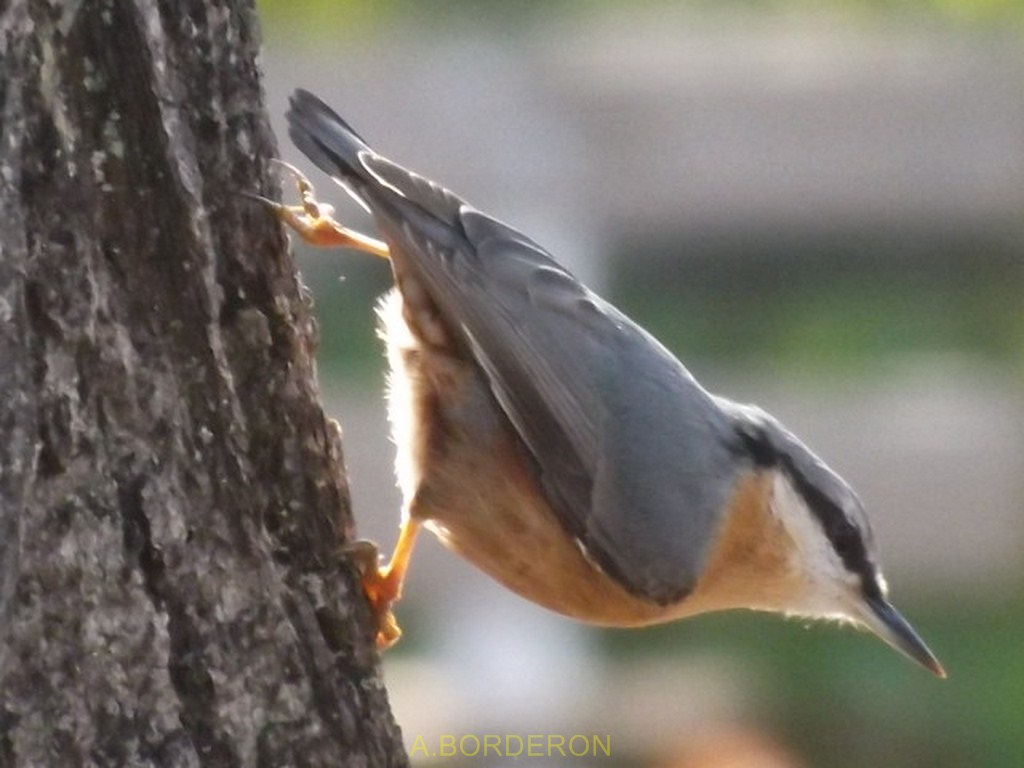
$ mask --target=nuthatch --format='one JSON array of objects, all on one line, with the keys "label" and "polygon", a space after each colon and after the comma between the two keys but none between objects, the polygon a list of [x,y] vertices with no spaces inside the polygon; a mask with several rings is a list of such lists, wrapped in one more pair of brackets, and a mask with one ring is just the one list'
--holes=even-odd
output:
[{"label": "nuthatch", "polygon": [[344,228],[314,199],[312,185],[295,169],[302,205],[269,204],[284,221],[311,243],[348,246],[389,259],[397,287],[382,300],[379,311],[391,369],[389,415],[397,448],[397,475],[404,498],[400,537],[390,564],[366,570],[363,583],[379,623],[378,643],[386,647],[399,635],[390,608],[399,595],[417,532],[425,524],[447,545],[514,592],[547,608],[587,622],[612,626],[644,626],[712,611],[743,608],[848,620],[865,628],[939,676],[945,675],[936,657],[888,601],[867,516],[852,489],[781,424],[762,410],[709,394],[662,344],[574,278],[542,248],[516,230],[474,209],[450,191],[378,155],[317,96],[296,91],[288,115],[292,140],[310,160],[337,180],[375,216],[384,243]]}]

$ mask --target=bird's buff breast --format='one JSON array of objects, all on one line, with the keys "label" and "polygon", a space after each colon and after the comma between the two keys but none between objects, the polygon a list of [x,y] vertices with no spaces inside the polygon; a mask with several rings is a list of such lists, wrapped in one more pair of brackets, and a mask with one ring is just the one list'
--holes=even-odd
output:
[{"label": "bird's buff breast", "polygon": [[454,550],[509,589],[527,599],[562,614],[592,623],[622,626],[651,623],[667,619],[665,608],[629,594],[590,561],[572,536],[568,535],[543,497],[516,442],[500,436],[485,447],[462,443],[449,447],[454,449],[439,471],[432,474],[422,488],[415,511],[450,549]]}]

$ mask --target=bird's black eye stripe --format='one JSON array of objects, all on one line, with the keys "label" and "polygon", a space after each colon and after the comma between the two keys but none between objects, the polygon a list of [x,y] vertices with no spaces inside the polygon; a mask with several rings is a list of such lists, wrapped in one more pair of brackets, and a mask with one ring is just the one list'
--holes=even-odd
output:
[{"label": "bird's black eye stripe", "polygon": [[789,457],[781,456],[782,467],[793,483],[796,489],[806,501],[810,510],[821,526],[826,536],[848,571],[859,575],[865,596],[882,598],[875,567],[867,553],[863,535],[849,518],[844,510],[803,475],[797,468]]},{"label": "bird's black eye stripe", "polygon": [[737,431],[744,452],[760,469],[779,468],[789,477],[795,488],[807,502],[809,508],[846,568],[851,572],[859,575],[866,597],[881,597],[875,567],[869,558],[862,534],[849,519],[845,511],[806,477],[798,468],[790,455],[777,449],[766,432],[752,424],[745,424]]}]

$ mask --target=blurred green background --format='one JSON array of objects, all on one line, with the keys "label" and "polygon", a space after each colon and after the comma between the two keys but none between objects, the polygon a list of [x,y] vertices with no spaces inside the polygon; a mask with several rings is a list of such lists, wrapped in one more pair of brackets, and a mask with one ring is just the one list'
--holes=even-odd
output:
[{"label": "blurred green background", "polygon": [[[950,0],[906,2],[577,2],[261,0],[267,91],[285,158],[310,169],[288,144],[280,121],[290,89],[307,86],[333,104],[381,152],[453,188],[484,209],[524,229],[663,341],[714,391],[765,405],[858,487],[872,514],[894,600],[943,660],[951,679],[934,681],[864,634],[750,614],[711,616],[638,632],[581,628],[505,593],[429,541],[419,551],[399,616],[407,636],[384,660],[394,705],[410,748],[419,736],[431,748],[442,734],[611,733],[613,756],[536,760],[457,755],[446,765],[799,766],[1019,766],[1024,764],[1024,533],[1020,511],[1024,497],[1024,324],[1020,296],[1024,281],[1024,2]],[[361,533],[391,546],[399,513],[380,398],[384,362],[374,328],[373,303],[390,285],[386,266],[355,254],[315,254],[299,247],[303,277],[316,296],[322,388],[342,426]],[[311,171],[343,221],[373,231],[364,214]],[[433,765],[429,755],[413,754],[414,765]]]}]

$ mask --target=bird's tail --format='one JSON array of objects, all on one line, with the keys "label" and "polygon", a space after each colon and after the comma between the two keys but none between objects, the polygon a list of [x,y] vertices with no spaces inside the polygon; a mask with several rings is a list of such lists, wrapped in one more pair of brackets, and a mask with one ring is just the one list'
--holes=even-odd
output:
[{"label": "bird's tail", "polygon": [[345,121],[319,98],[308,91],[297,89],[292,96],[287,117],[290,136],[297,148],[322,170],[327,173],[349,183],[366,181],[366,174],[359,157],[360,152],[369,151],[368,145]]}]

